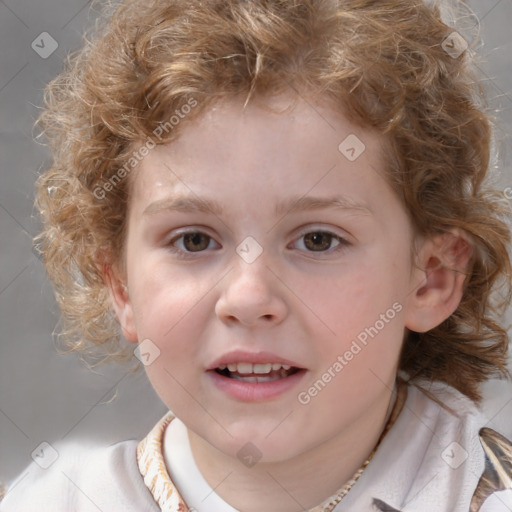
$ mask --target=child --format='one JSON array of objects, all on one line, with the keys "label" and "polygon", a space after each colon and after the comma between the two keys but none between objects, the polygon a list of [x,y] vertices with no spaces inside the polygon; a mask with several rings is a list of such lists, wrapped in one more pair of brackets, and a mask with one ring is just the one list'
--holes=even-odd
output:
[{"label": "child", "polygon": [[501,218],[500,200],[483,186],[489,165],[490,121],[479,104],[463,38],[442,22],[438,10],[418,0],[135,1],[124,0],[100,33],[47,89],[47,107],[41,120],[54,152],[54,165],[39,180],[37,202],[45,225],[40,241],[46,267],[55,285],[72,349],[120,358],[119,332],[133,344],[153,386],[170,411],[142,441],[126,441],[106,448],[60,447],[60,458],[45,470],[34,464],[10,489],[0,507],[1,511],[130,511],[264,512],[330,511],[491,512],[512,510],[512,432],[495,432],[477,410],[480,384],[492,376],[506,375],[507,334],[497,321],[494,291],[503,284],[506,303],[510,276],[509,229]]}]

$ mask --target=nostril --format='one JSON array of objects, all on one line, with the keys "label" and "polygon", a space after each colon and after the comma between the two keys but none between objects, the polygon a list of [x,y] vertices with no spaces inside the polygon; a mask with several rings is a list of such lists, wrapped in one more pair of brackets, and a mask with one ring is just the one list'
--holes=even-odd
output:
[{"label": "nostril", "polygon": [[267,319],[265,320],[270,320],[274,317],[270,314],[265,314],[267,315],[263,315],[263,318]]}]

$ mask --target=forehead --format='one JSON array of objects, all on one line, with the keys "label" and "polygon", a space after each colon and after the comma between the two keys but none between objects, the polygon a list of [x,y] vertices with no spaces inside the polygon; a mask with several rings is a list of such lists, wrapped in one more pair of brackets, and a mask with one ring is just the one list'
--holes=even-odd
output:
[{"label": "forehead", "polygon": [[212,184],[228,187],[235,184],[250,193],[258,189],[269,194],[293,193],[304,194],[335,167],[342,167],[344,172],[356,178],[361,188],[367,186],[372,173],[384,173],[383,149],[384,139],[376,133],[353,124],[337,109],[326,101],[285,96],[281,96],[244,106],[242,100],[233,99],[221,101],[207,108],[196,118],[183,124],[176,139],[169,143],[155,147],[142,161],[133,177],[132,190],[132,201],[143,203],[157,199],[170,191],[189,192],[207,193]]}]

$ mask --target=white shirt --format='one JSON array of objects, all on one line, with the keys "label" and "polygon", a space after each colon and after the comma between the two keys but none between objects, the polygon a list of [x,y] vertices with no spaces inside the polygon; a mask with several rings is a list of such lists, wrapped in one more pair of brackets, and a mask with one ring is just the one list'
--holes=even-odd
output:
[{"label": "white shirt", "polygon": [[[429,390],[456,413],[451,413],[429,398],[414,386],[410,386],[408,397],[401,414],[385,438],[365,471],[349,493],[335,508],[335,512],[374,512],[379,510],[409,512],[469,512],[471,501],[483,473],[491,467],[485,456],[479,435],[480,429],[488,425],[488,420],[482,416],[469,400],[452,388],[436,383]],[[179,497],[181,492],[191,500],[196,491],[199,499],[208,490],[202,477],[198,477],[192,455],[182,452],[182,460],[188,469],[180,468],[172,446],[179,446],[187,452],[187,443],[183,443],[183,431],[179,425],[176,431],[169,433],[168,449],[169,467],[179,488],[178,493],[171,480],[163,481],[161,475],[142,474],[135,454],[157,428],[165,427],[170,419],[162,419],[142,442],[126,441],[106,447],[87,447],[83,445],[55,444],[60,457],[46,470],[34,462],[12,483],[6,496],[0,504],[0,512],[156,512],[160,511],[181,512],[188,510]],[[512,512],[512,489],[501,490],[502,483],[492,485],[487,497],[476,512]],[[512,465],[512,419],[506,429],[501,431],[505,458]],[[156,504],[155,489],[166,489],[166,485],[171,485],[174,491],[168,506]],[[145,453],[147,462],[155,461],[165,468],[164,454],[156,450]],[[150,492],[150,482],[156,483]],[[214,509],[206,512],[220,512]]]},{"label": "white shirt", "polygon": [[170,477],[188,506],[198,512],[238,512],[215,493],[203,477],[196,464],[191,450],[186,426],[176,417],[166,429],[164,436],[164,444],[163,449],[165,462]]}]

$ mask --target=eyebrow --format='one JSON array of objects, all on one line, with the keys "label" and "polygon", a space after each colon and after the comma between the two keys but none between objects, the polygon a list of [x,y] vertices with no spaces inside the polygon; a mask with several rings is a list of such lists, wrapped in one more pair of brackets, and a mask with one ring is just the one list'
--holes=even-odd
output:
[{"label": "eyebrow", "polygon": [[275,211],[275,215],[278,216],[309,210],[331,209],[350,210],[357,211],[363,214],[372,215],[370,209],[364,205],[356,202],[347,197],[336,195],[338,196],[326,197],[302,196],[294,197],[276,205]]},{"label": "eyebrow", "polygon": [[[373,215],[369,208],[346,197],[342,196],[323,197],[303,196],[296,196],[277,204],[274,212],[276,216],[281,216],[308,210],[332,209],[351,210],[367,215]],[[149,215],[169,211],[174,211],[186,213],[209,213],[220,216],[224,209],[220,202],[206,198],[200,198],[196,196],[177,196],[158,200],[152,203],[144,210],[143,215]]]},{"label": "eyebrow", "polygon": [[187,213],[201,212],[204,213],[212,213],[219,216],[223,211],[223,208],[219,202],[206,198],[202,198],[191,196],[176,196],[174,197],[166,198],[153,202],[144,210],[143,215],[149,215],[165,211],[175,211]]}]

